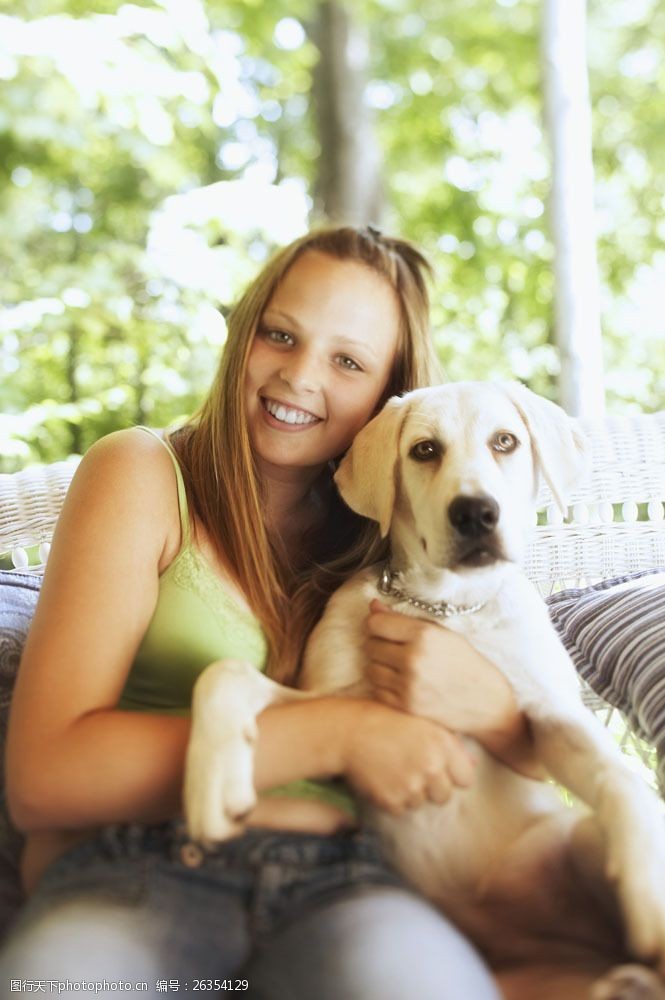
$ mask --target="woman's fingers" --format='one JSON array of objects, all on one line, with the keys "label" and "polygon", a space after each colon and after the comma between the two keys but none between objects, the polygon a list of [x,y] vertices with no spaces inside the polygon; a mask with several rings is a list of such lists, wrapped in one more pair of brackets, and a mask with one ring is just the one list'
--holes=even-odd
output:
[{"label": "woman's fingers", "polygon": [[396,690],[387,686],[379,686],[373,685],[373,694],[376,700],[394,709],[403,710],[402,705],[402,698]]},{"label": "woman's fingers", "polygon": [[396,670],[403,670],[409,661],[409,645],[405,643],[397,643],[392,641],[374,637],[370,637],[365,640],[363,648],[368,661],[391,667]]},{"label": "woman's fingers", "polygon": [[467,787],[473,782],[475,775],[476,763],[475,759],[465,746],[461,738],[454,733],[446,733],[447,737],[451,743],[448,759],[448,774],[455,785],[462,787]]},{"label": "woman's fingers", "polygon": [[370,613],[366,620],[366,628],[369,635],[376,638],[381,638],[395,642],[406,642],[411,640],[421,623],[420,619],[397,612],[393,612],[389,610],[373,610],[385,607],[377,601],[372,601],[370,605]]},{"label": "woman's fingers", "polygon": [[377,687],[388,687],[396,691],[400,690],[403,685],[403,676],[398,667],[387,663],[372,656],[366,667],[365,675],[370,684]]},{"label": "woman's fingers", "polygon": [[447,771],[441,771],[429,779],[427,787],[427,796],[428,800],[436,804],[443,804],[447,802],[451,795],[453,788],[453,782],[451,781]]}]

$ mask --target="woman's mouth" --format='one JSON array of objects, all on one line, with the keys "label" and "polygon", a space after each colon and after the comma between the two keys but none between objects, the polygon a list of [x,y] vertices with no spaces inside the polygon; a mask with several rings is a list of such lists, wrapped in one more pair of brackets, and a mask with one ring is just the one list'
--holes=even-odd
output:
[{"label": "woman's mouth", "polygon": [[260,397],[262,406],[270,415],[275,420],[280,423],[288,425],[309,425],[320,422],[320,418],[307,411],[286,405],[266,397]]}]

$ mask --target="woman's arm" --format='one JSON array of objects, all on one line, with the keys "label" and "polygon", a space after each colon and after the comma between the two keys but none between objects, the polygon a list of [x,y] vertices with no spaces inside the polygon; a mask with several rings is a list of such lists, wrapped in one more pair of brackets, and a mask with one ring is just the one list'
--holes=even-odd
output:
[{"label": "woman's arm", "polygon": [[[159,443],[137,432],[119,432],[94,445],[79,467],[59,519],[42,593],[26,645],[13,700],[7,744],[7,784],[9,809],[17,826],[23,830],[72,829],[111,822],[153,822],[180,814],[185,750],[189,735],[188,718],[122,711],[115,707],[156,604],[159,574],[179,550],[179,520],[174,475],[170,458]],[[393,764],[395,795],[386,805],[398,809],[420,795],[442,797],[445,786],[470,780],[469,759],[452,737],[423,720],[411,720],[421,728],[391,729],[390,722],[402,715],[375,704],[331,699],[271,707],[260,716],[256,768],[258,791],[301,778],[345,773],[378,801],[384,792],[364,763],[382,745]],[[410,749],[403,760],[387,750],[390,743]]]},{"label": "woman's arm", "polygon": [[376,599],[371,604],[367,622],[368,638],[365,645],[369,662],[367,676],[372,684],[375,697],[385,704],[437,721],[453,730],[473,736],[489,751],[515,770],[533,778],[543,778],[544,772],[536,759],[527,720],[519,709],[510,684],[499,670],[472,647],[464,637],[436,624],[392,611]]},{"label": "woman's arm", "polygon": [[21,828],[74,827],[105,820],[101,804],[118,820],[138,808],[156,814],[173,798],[173,767],[187,740],[185,721],[115,711],[127,674],[156,604],[159,572],[179,547],[179,525],[174,473],[168,454],[158,442],[137,431],[115,433],[97,443],[84,458],[74,477],[57,526],[40,598],[23,655],[12,704],[7,747],[8,807]]}]

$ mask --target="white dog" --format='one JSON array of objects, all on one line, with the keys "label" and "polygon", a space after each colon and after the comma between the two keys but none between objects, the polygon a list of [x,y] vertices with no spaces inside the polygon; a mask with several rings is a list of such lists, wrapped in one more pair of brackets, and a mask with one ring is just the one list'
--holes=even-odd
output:
[{"label": "white dog", "polygon": [[[472,786],[454,791],[446,806],[429,804],[398,817],[372,809],[369,821],[380,830],[389,857],[415,887],[432,899],[473,939],[495,970],[504,993],[510,1000],[591,997],[601,1000],[657,1000],[665,992],[665,828],[657,798],[630,769],[611,737],[581,703],[576,672],[550,624],[545,605],[519,568],[533,514],[539,476],[543,476],[560,506],[583,466],[585,442],[561,409],[516,384],[460,383],[418,390],[394,399],[358,435],[335,476],[343,498],[355,511],[378,522],[391,544],[391,564],[356,574],[333,595],[308,644],[300,686],[318,694],[348,689],[364,696],[363,624],[371,598],[378,597],[404,613],[435,620],[460,633],[506,675],[531,726],[536,753],[552,779],[570,790],[583,805],[567,808],[554,786],[515,773],[474,743],[478,765]],[[251,774],[256,715],[269,703],[303,695],[281,688],[247,665],[221,662],[206,669],[194,689],[192,734],[186,767],[185,806],[190,832],[197,839],[218,841],[239,832],[239,820],[256,801]],[[654,964],[660,973],[633,963]]]}]

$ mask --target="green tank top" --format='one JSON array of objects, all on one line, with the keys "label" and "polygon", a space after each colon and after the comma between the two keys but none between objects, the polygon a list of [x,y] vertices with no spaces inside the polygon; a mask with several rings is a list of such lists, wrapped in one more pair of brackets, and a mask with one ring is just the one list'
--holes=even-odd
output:
[{"label": "green tank top", "polygon": [[[159,579],[158,596],[153,615],[136,654],[119,702],[120,709],[182,715],[189,714],[194,683],[204,668],[212,662],[222,659],[243,659],[264,672],[267,658],[267,642],[257,618],[234,600],[202,555],[192,544],[187,498],[182,474],[175,453],[167,441],[149,428],[140,427],[157,439],[166,448],[174,464],[181,526],[181,548]],[[341,780],[319,781],[301,780],[261,794],[316,799],[344,810],[355,818],[357,814],[355,802]]]}]

